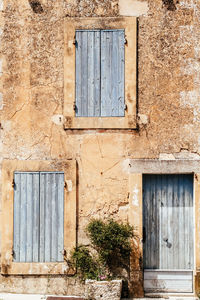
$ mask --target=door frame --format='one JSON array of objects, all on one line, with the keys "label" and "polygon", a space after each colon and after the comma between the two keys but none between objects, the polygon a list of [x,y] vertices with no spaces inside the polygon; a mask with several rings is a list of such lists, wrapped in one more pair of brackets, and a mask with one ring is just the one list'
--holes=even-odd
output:
[{"label": "door frame", "polygon": [[[191,274],[192,278],[192,291],[190,292],[186,291],[182,291],[176,292],[178,294],[184,294],[188,295],[189,294],[194,293],[194,278],[195,260],[195,209],[195,199],[194,178],[194,173],[178,173],[180,174],[174,173],[161,173],[163,174],[157,173],[153,173],[149,174],[146,173],[142,174],[142,190],[143,192],[144,184],[144,175],[148,175],[152,176],[157,175],[163,176],[161,175],[191,175],[193,193],[192,198],[193,207],[192,209],[193,225],[192,223],[193,237],[193,268],[189,270],[190,269],[144,269],[143,267],[143,273],[145,278],[145,272],[147,277],[148,273],[152,273],[150,277],[155,275],[160,273],[159,277],[160,276],[162,277],[164,273],[171,273],[171,276],[175,278],[173,279],[176,280],[176,273],[179,277],[182,274],[186,275],[186,273]],[[175,292],[166,292],[164,291],[160,292],[154,291],[147,291],[146,294],[161,294],[159,293],[168,294],[176,293]],[[144,213],[144,211],[143,210],[142,219],[142,223],[144,227],[143,221]],[[144,201],[143,197],[143,193],[142,196],[142,207],[143,205],[143,201]],[[144,256],[144,251],[143,253],[143,258]],[[179,273],[180,275],[177,274]]]},{"label": "door frame", "polygon": [[[200,273],[200,203],[200,167],[199,162],[192,161],[183,160],[185,161],[170,161],[148,160],[126,160],[124,165],[127,165],[129,169],[129,216],[128,214],[129,223],[134,226],[136,232],[138,236],[137,248],[139,260],[143,260],[143,241],[142,243],[143,235],[143,185],[142,180],[143,174],[193,174],[193,197],[194,203],[193,207],[194,217],[194,231],[193,235],[194,241],[194,258],[193,281],[193,291],[192,295],[195,295],[198,285],[196,278]],[[143,282],[144,284],[143,275],[144,272],[142,264],[133,259],[133,264],[131,261],[131,270],[134,271],[130,273],[137,274],[137,280],[134,280],[134,284],[138,284],[140,287],[140,295],[143,296],[141,291],[143,288],[143,294],[144,296]]]}]

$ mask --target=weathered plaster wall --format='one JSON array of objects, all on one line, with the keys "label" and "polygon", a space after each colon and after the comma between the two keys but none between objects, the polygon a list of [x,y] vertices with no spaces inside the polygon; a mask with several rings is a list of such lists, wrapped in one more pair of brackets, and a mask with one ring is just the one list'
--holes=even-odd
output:
[{"label": "weathered plaster wall", "polygon": [[[3,10],[0,14],[1,26],[3,32],[0,57],[3,74],[0,69],[0,111],[1,125],[0,129],[1,139],[0,146],[1,158],[29,160],[37,159],[52,160],[75,158],[78,163],[79,186],[78,191],[79,213],[78,242],[86,242],[84,227],[91,216],[112,217],[134,223],[129,214],[129,174],[123,163],[126,158],[140,159],[175,158],[198,159],[200,152],[200,112],[199,107],[200,99],[200,80],[199,41],[200,5],[198,0],[167,1],[167,0],[130,1],[120,0],[61,0],[57,1],[47,0],[40,0],[40,5],[31,7],[28,0],[4,0]],[[65,73],[63,65],[64,39],[63,25],[65,16],[117,16],[121,14],[138,15],[138,121],[139,129],[134,131],[63,131],[63,86]],[[48,279],[20,277],[16,280],[10,277],[0,277],[0,291],[41,293],[40,285],[50,293],[69,293],[69,289],[63,287],[68,279],[60,280],[60,287],[56,284],[49,284]],[[142,296],[141,235],[135,247],[136,254],[133,264],[132,284],[132,290],[135,296]],[[135,205],[135,213],[140,213]]]}]

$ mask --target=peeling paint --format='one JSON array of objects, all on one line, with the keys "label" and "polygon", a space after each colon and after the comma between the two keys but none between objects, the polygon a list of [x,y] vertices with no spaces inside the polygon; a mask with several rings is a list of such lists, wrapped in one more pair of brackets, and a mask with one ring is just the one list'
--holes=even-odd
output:
[{"label": "peeling paint", "polygon": [[159,158],[159,160],[175,160],[175,158],[173,154],[165,153],[160,153]]},{"label": "peeling paint", "polygon": [[71,187],[73,187],[72,182],[71,180],[68,180],[66,181],[67,185],[68,191],[71,192],[73,188]]},{"label": "peeling paint", "polygon": [[139,198],[138,200],[139,189],[136,187],[135,187],[132,192],[132,196],[133,194],[132,198],[132,202],[133,206],[139,206]]},{"label": "peeling paint", "polygon": [[63,125],[63,115],[53,115],[51,119],[53,120],[51,121],[57,125]]},{"label": "peeling paint", "polygon": [[134,16],[138,17],[142,15],[146,15],[147,14],[149,9],[147,1],[129,0],[119,0],[119,11],[120,15],[125,16]]}]

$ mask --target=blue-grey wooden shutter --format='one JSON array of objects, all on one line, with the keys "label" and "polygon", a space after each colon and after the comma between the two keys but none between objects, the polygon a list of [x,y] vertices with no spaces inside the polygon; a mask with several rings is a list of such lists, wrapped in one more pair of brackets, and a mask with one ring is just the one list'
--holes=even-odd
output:
[{"label": "blue-grey wooden shutter", "polygon": [[124,116],[124,110],[125,106],[124,99],[124,73],[125,68],[124,64],[125,60],[124,40],[125,42],[124,30],[102,30],[101,33],[101,117],[111,117]]},{"label": "blue-grey wooden shutter", "polygon": [[14,243],[13,247],[14,253],[14,262],[39,262],[39,251],[38,253],[39,245],[39,173],[37,172],[28,173],[24,172],[15,172],[14,177],[15,186],[14,187]]},{"label": "blue-grey wooden shutter", "polygon": [[58,262],[63,261],[63,256],[62,252],[64,248],[64,173],[60,172],[15,172],[14,177],[15,186],[14,187],[14,243],[13,247],[14,253],[14,262]]},{"label": "blue-grey wooden shutter", "polygon": [[64,238],[64,173],[46,172],[41,172],[40,175],[40,247],[39,251],[40,255],[40,262],[59,262],[63,261]]},{"label": "blue-grey wooden shutter", "polygon": [[96,117],[100,116],[100,30],[77,30],[76,33],[76,117]]}]

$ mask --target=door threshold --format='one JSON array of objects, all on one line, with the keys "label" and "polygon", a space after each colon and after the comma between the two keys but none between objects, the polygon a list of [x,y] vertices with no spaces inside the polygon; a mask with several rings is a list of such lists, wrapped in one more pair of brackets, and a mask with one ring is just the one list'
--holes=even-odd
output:
[{"label": "door threshold", "polygon": [[199,299],[196,295],[195,297],[195,293],[145,293],[145,298],[163,298],[167,299],[172,298],[181,298],[179,297],[184,298]]}]

